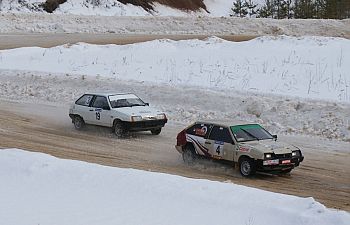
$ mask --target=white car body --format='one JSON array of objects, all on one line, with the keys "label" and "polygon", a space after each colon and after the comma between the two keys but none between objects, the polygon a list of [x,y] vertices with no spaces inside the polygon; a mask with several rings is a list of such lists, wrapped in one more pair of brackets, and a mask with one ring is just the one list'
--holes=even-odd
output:
[{"label": "white car body", "polygon": [[[69,109],[69,114],[74,124],[80,118],[83,124],[89,124],[109,127],[113,127],[115,129],[117,123],[122,124],[123,131],[144,131],[148,130],[152,131],[152,134],[159,134],[161,129],[167,121],[165,113],[149,106],[149,104],[144,102],[137,96],[131,93],[86,93],[79,98]],[[77,130],[81,128],[76,126]]]}]

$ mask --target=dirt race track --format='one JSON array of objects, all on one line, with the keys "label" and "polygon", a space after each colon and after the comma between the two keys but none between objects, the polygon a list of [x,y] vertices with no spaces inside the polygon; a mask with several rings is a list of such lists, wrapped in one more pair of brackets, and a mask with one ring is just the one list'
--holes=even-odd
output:
[{"label": "dirt race track", "polygon": [[[68,34],[63,33],[54,35],[50,34],[0,34],[0,50],[24,47],[30,47],[34,46],[47,48],[65,44],[67,43],[74,44],[79,42],[83,42],[91,44],[97,44],[101,45],[108,44],[119,44],[117,45],[131,44],[141,42],[150,41],[158,39],[184,40],[191,39],[199,39],[201,40],[210,37],[210,35],[159,35],[153,34],[145,35],[136,35],[128,34],[130,35],[120,34],[78,34],[80,33],[72,34]],[[257,35],[218,35],[218,37],[229,41],[246,41],[258,37]]]},{"label": "dirt race track", "polygon": [[[67,106],[62,107],[42,105],[23,104],[0,101],[0,148],[18,148],[47,153],[57,157],[80,160],[117,167],[131,168],[168,173],[189,177],[231,182],[261,189],[305,197],[312,197],[329,207],[350,211],[350,163],[350,152],[341,150],[348,147],[348,143],[325,141],[328,145],[317,139],[311,141],[305,137],[281,137],[282,140],[292,142],[302,148],[306,158],[300,167],[294,170],[291,175],[275,176],[259,174],[250,179],[242,178],[237,170],[229,166],[216,163],[200,163],[192,168],[184,165],[180,156],[174,148],[176,134],[182,127],[170,122],[159,136],[154,136],[147,132],[133,134],[127,139],[118,139],[111,133],[110,129],[90,126],[83,131],[75,131],[67,114]],[[331,145],[332,151],[328,151]]]}]

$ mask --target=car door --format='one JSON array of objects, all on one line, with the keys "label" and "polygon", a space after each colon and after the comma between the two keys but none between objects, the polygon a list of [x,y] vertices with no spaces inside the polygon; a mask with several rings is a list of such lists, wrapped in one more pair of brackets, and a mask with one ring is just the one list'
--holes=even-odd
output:
[{"label": "car door", "polygon": [[210,132],[212,125],[208,123],[197,123],[195,124],[186,130],[186,139],[187,141],[192,143],[196,150],[197,154],[205,156],[210,157],[209,150],[209,149],[205,147],[205,141],[207,137],[207,136]]},{"label": "car door", "polygon": [[87,94],[86,94],[81,97],[75,102],[74,111],[75,109],[75,114],[77,114],[81,116],[85,122],[90,124],[91,123],[90,114],[90,104],[93,98],[93,95]]},{"label": "car door", "polygon": [[233,159],[234,147],[235,146],[230,132],[228,128],[223,126],[215,125],[214,125],[208,137],[205,141],[205,146],[208,150],[209,148],[209,154],[213,157],[211,158],[219,159],[223,159],[232,161]]},{"label": "car door", "polygon": [[110,107],[108,103],[107,98],[104,96],[95,96],[91,105],[91,107],[89,111],[90,113],[89,117],[93,122],[93,124],[104,126],[111,126],[111,112]]}]

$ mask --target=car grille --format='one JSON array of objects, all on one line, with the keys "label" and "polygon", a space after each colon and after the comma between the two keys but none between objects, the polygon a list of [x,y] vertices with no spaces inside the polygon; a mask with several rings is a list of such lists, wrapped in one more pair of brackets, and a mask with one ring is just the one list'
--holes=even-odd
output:
[{"label": "car grille", "polygon": [[292,158],[292,153],[289,153],[285,154],[275,154],[275,158],[277,159]]}]

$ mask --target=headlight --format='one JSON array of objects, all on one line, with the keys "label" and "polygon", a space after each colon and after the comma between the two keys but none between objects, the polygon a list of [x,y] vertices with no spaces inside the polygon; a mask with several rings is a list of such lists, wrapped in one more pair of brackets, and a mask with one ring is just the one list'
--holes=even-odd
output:
[{"label": "headlight", "polygon": [[299,150],[297,151],[293,151],[292,154],[293,158],[295,156],[300,156],[301,154]]},{"label": "headlight", "polygon": [[165,119],[166,119],[166,118],[165,114],[158,114],[156,117],[156,119],[160,120]]},{"label": "headlight", "polygon": [[141,121],[142,119],[142,117],[140,116],[131,116],[131,120],[132,122]]},{"label": "headlight", "polygon": [[268,153],[266,154],[265,155],[265,159],[268,159],[272,157],[272,154]]}]

